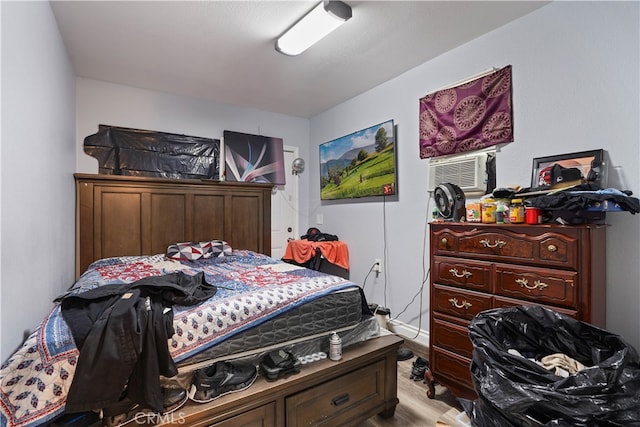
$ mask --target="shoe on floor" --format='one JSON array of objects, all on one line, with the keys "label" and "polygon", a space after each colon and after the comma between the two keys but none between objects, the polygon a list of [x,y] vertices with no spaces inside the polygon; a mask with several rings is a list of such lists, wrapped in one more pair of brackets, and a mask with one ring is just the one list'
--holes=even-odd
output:
[{"label": "shoe on floor", "polygon": [[405,347],[399,347],[397,351],[397,359],[398,361],[402,361],[411,359],[414,355],[414,353],[409,349]]},{"label": "shoe on floor", "polygon": [[200,403],[206,403],[224,395],[230,393],[244,390],[251,386],[257,377],[257,367],[248,363],[220,361],[209,367],[196,371],[191,389],[189,394],[189,398],[194,401]]},{"label": "shoe on floor", "polygon": [[427,360],[421,357],[417,357],[413,364],[412,370],[409,378],[415,381],[419,381],[423,380],[425,373],[426,369],[428,368],[429,364]]}]

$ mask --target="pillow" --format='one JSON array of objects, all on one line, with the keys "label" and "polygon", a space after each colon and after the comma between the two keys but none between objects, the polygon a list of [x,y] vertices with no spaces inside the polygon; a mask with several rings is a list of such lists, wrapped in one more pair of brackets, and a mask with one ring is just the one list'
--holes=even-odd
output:
[{"label": "pillow", "polygon": [[190,242],[176,243],[168,246],[166,254],[168,258],[180,260],[193,260],[204,259],[212,257],[222,257],[232,255],[232,249],[225,240],[213,240],[211,241],[197,242]]},{"label": "pillow", "polygon": [[232,255],[232,249],[226,241],[222,240],[213,240],[209,242],[211,244],[210,251],[212,257],[221,257],[228,256]]}]

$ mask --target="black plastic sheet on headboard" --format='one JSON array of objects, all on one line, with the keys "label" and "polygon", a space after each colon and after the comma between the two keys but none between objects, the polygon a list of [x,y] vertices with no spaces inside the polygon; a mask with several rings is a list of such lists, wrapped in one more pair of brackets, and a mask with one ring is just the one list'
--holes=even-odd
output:
[{"label": "black plastic sheet on headboard", "polygon": [[99,173],[112,175],[143,176],[174,178],[209,179],[218,180],[220,175],[219,171],[220,163],[220,140],[216,139],[137,129],[100,125],[98,133],[85,137],[84,142],[84,149],[85,153],[97,159],[99,164]]}]

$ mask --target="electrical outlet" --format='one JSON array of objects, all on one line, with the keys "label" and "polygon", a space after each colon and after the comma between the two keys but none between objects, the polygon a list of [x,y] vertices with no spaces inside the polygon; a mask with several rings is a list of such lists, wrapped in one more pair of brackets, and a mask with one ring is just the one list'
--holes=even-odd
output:
[{"label": "electrical outlet", "polygon": [[382,271],[382,260],[380,259],[376,259],[375,258],[374,263],[373,271],[377,273],[381,273]]}]

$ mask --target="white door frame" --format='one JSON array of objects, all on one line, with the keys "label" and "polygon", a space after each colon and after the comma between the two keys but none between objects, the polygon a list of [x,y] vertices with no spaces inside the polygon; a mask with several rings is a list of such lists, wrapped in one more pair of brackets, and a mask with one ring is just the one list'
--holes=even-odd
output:
[{"label": "white door frame", "polygon": [[[298,157],[299,149],[298,147],[284,145],[285,159],[285,171],[287,178],[287,185],[274,187],[272,199],[272,205],[279,204],[286,208],[291,215],[291,226],[292,230],[288,235],[289,238],[299,238],[299,177],[292,173],[291,165],[293,160]],[[273,243],[277,242],[272,228],[272,256],[278,257],[274,252]],[[272,225],[275,219],[272,214]],[[291,185],[293,181],[296,185]],[[295,195],[290,193],[295,191]]]}]

